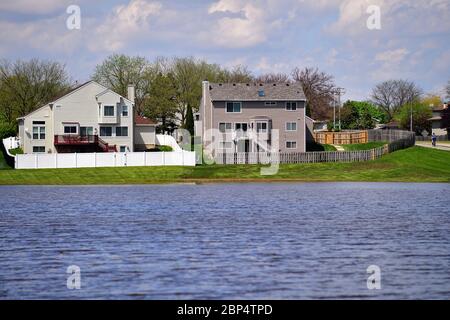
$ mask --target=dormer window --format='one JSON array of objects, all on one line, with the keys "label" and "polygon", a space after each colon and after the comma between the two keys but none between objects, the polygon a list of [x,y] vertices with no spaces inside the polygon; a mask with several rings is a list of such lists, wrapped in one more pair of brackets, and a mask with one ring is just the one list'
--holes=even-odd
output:
[{"label": "dormer window", "polygon": [[259,90],[258,92],[258,96],[261,97],[265,97],[265,91],[263,90]]},{"label": "dormer window", "polygon": [[114,116],[114,106],[110,106],[106,105],[104,107],[104,116]]}]

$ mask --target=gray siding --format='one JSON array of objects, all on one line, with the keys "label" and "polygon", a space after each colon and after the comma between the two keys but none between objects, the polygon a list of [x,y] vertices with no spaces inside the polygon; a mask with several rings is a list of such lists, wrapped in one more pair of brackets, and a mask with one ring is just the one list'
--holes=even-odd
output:
[{"label": "gray siding", "polygon": [[[239,123],[239,122],[250,123],[252,118],[257,117],[268,117],[271,121],[272,127],[270,128],[279,130],[279,148],[281,152],[302,152],[306,151],[305,139],[306,135],[305,130],[305,114],[304,101],[297,101],[297,111],[286,111],[286,101],[278,101],[276,106],[265,106],[264,102],[256,101],[242,101],[241,113],[226,113],[226,101],[214,101],[212,104],[212,128],[217,129],[220,122],[224,122]],[[286,122],[297,122],[297,131],[286,131]],[[286,149],[286,141],[294,141],[298,144],[296,149]],[[207,124],[211,123],[211,120],[206,120]]]}]

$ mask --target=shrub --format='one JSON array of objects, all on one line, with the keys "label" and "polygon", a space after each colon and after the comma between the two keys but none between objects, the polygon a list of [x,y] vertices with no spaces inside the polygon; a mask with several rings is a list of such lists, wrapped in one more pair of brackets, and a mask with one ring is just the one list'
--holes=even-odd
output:
[{"label": "shrub", "polygon": [[0,123],[0,139],[4,139],[8,137],[15,136],[16,136],[16,125],[7,123]]},{"label": "shrub", "polygon": [[169,152],[173,151],[173,148],[169,146],[166,146],[162,145],[164,146],[159,146],[157,147],[158,151],[163,152]]}]

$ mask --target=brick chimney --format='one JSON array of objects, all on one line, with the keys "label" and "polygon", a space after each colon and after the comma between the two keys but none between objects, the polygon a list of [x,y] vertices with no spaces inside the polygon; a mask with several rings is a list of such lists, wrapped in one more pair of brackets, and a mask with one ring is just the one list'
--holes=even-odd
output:
[{"label": "brick chimney", "polygon": [[129,84],[128,86],[127,95],[128,100],[132,101],[134,104],[135,100],[135,86],[133,84]]}]

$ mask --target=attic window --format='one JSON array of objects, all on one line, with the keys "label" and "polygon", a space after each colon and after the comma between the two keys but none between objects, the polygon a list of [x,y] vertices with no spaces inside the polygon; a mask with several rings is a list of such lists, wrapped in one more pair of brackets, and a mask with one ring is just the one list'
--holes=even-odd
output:
[{"label": "attic window", "polygon": [[265,95],[265,94],[264,90],[259,90],[258,93],[259,98],[260,97],[264,97]]}]

